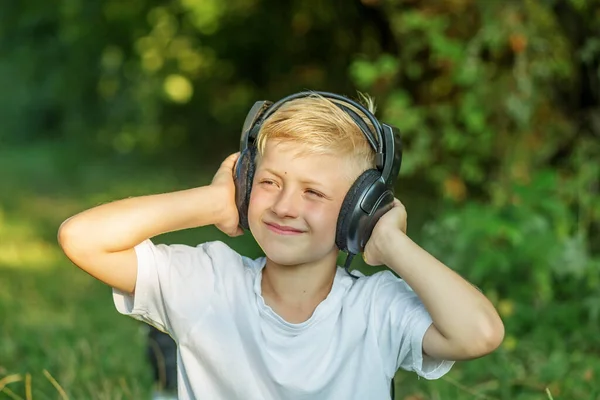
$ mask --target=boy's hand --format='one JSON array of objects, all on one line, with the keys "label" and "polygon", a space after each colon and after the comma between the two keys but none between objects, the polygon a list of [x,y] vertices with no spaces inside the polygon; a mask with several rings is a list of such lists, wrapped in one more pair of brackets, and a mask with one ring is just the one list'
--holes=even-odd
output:
[{"label": "boy's hand", "polygon": [[233,170],[240,153],[237,152],[227,157],[222,163],[212,180],[211,186],[218,188],[222,196],[213,200],[222,203],[222,213],[218,218],[219,222],[215,224],[217,228],[226,234],[232,237],[238,236],[243,234],[243,230],[239,226],[239,217],[235,199],[235,186],[233,176]]},{"label": "boy's hand", "polygon": [[403,204],[397,199],[395,199],[391,209],[384,214],[377,222],[367,243],[363,254],[363,258],[368,265],[374,266],[386,264],[386,245],[389,241],[390,235],[400,233],[405,235],[407,228],[407,213]]}]

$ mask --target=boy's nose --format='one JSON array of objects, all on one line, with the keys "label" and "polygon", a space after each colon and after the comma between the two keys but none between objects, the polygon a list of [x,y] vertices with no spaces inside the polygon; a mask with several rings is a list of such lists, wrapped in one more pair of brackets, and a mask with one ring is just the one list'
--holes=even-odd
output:
[{"label": "boy's nose", "polygon": [[271,208],[274,213],[280,218],[294,218],[298,217],[298,200],[293,192],[288,190],[288,191],[283,190],[276,199]]}]

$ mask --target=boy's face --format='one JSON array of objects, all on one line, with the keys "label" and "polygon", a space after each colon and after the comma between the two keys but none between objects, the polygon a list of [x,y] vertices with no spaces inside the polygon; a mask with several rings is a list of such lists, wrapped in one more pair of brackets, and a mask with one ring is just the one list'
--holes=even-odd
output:
[{"label": "boy's face", "polygon": [[280,265],[294,265],[318,261],[338,251],[335,241],[337,218],[344,198],[352,183],[348,177],[348,160],[332,155],[299,155],[300,144],[270,140],[266,144],[265,150],[257,166],[248,211],[249,227],[254,237],[269,259]]}]

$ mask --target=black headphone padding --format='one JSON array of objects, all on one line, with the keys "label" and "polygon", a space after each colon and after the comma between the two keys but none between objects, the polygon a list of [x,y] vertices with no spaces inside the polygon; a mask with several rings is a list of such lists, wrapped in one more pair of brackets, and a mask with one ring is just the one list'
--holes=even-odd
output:
[{"label": "black headphone padding", "polygon": [[255,171],[256,147],[251,146],[242,151],[236,164],[234,184],[235,183],[236,189],[236,203],[238,210],[239,224],[242,228],[247,230],[249,229],[248,216],[248,210],[251,192]]},{"label": "black headphone padding", "polygon": [[356,204],[373,184],[376,181],[381,177],[381,173],[375,169],[368,169],[358,177],[347,193],[341,207],[337,222],[336,233],[336,244],[341,251],[348,251],[348,235],[350,227],[352,223],[352,213],[356,206]]}]

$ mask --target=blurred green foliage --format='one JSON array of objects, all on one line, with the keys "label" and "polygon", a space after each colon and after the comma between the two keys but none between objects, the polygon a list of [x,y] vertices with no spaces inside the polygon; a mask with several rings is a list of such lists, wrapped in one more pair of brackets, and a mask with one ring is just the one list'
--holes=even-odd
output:
[{"label": "blurred green foliage", "polygon": [[[3,169],[15,168],[19,178],[5,172],[0,183],[0,269],[14,266],[24,243],[37,243],[26,264],[53,254],[47,247],[60,220],[93,201],[86,197],[104,187],[103,201],[152,190],[175,190],[179,171],[159,174],[154,164],[183,164],[186,174],[201,167],[212,170],[216,162],[236,149],[242,121],[254,100],[278,98],[302,89],[327,90],[354,96],[358,90],[374,95],[381,119],[401,128],[405,150],[398,191],[410,214],[409,232],[428,250],[480,287],[496,304],[507,325],[507,339],[498,354],[462,367],[443,383],[399,381],[413,400],[429,398],[470,398],[469,394],[501,399],[538,399],[548,386],[558,399],[598,399],[600,366],[593,354],[600,352],[600,12],[599,0],[448,1],[374,0],[346,2],[251,0],[143,0],[91,2],[67,0],[58,3],[2,1],[0,17],[0,143]],[[1,347],[0,376],[11,373],[11,363],[24,353],[16,337],[26,331],[15,328],[2,338],[13,347]],[[30,350],[35,356],[23,366],[54,365],[44,354],[53,344],[52,334],[44,345]],[[2,216],[2,210],[39,221],[30,226]],[[17,309],[9,295],[0,298],[0,310]],[[26,210],[42,210],[50,203],[57,214],[50,217]],[[85,324],[84,332],[93,331],[102,318]],[[137,367],[121,371],[140,377]],[[36,197],[53,199],[39,207]],[[30,148],[30,158],[22,157],[23,148]],[[154,181],[146,170],[155,172],[159,183]],[[47,289],[55,296],[58,284]],[[29,286],[44,291],[40,282]],[[23,323],[14,313],[13,323]],[[187,185],[199,182],[187,177]]]}]

